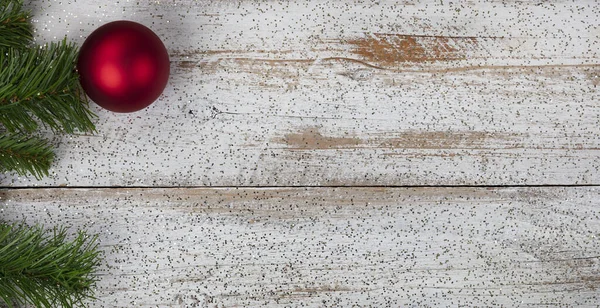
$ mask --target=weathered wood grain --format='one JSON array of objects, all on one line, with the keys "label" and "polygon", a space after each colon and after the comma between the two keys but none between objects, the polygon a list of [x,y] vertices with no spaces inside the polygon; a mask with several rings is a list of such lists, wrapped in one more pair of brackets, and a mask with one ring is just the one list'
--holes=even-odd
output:
[{"label": "weathered wood grain", "polygon": [[40,189],[0,190],[0,211],[2,221],[40,223],[48,227],[61,224],[97,232],[107,261],[101,267],[97,292],[99,300],[91,303],[91,307],[184,307],[297,307],[305,305],[317,307],[356,307],[498,306],[510,307],[567,306],[591,307],[599,303],[600,261],[600,190],[596,188],[374,188],[134,189],[72,189]]},{"label": "weathered wood grain", "polygon": [[105,22],[123,18],[143,22],[164,39],[172,58],[172,76],[169,87],[159,101],[144,111],[127,115],[98,111],[98,134],[55,138],[59,155],[51,177],[40,182],[5,174],[0,179],[2,186],[58,185],[83,186],[165,186],[176,185],[207,186],[431,185],[486,185],[599,184],[600,110],[598,102],[600,75],[600,5],[593,1],[471,1],[464,3],[445,1],[123,1],[110,3],[82,0],[69,2],[31,1],[39,42],[66,37],[80,44],[90,32]]}]

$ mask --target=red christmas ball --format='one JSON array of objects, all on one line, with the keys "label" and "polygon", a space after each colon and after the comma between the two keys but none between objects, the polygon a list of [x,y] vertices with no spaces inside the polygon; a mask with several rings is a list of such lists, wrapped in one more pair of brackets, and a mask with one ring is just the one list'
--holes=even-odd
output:
[{"label": "red christmas ball", "polygon": [[80,49],[77,66],[80,77],[80,82],[87,95],[97,104],[108,110],[116,112],[132,112],[140,110],[152,104],[162,93],[168,81],[170,69],[169,55],[164,45],[158,36],[148,28],[138,23],[127,21],[115,21],[101,26],[89,35]]}]

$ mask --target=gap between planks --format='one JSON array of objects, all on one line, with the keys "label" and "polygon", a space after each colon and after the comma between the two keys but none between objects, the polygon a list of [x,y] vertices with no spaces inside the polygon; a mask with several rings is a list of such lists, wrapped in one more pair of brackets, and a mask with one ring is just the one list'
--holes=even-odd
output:
[{"label": "gap between planks", "polygon": [[229,186],[225,185],[209,186],[20,186],[16,187],[6,186],[0,186],[0,190],[16,190],[47,189],[99,189],[103,190],[108,189],[229,189],[233,188],[238,189],[281,189],[320,188],[326,189],[347,188],[435,188],[550,188],[554,187],[557,188],[600,187],[600,184],[556,184],[520,185],[515,185],[288,185],[276,186],[278,185],[266,186]]}]

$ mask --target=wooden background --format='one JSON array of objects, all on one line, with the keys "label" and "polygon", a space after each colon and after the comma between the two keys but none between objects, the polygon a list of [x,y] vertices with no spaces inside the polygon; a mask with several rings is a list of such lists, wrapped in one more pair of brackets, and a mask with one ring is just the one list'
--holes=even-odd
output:
[{"label": "wooden background", "polygon": [[600,3],[596,1],[512,1],[208,0],[132,1],[30,1],[38,44],[66,37],[80,45],[97,26],[122,18],[146,24],[162,38],[171,56],[171,79],[162,97],[149,108],[133,114],[114,114],[96,107],[98,134],[51,137],[58,148],[52,176],[40,181],[10,174],[0,175],[1,220],[70,226],[99,234],[105,258],[92,307],[232,307],[249,306],[292,307],[561,306],[594,307],[600,303],[600,129]]}]

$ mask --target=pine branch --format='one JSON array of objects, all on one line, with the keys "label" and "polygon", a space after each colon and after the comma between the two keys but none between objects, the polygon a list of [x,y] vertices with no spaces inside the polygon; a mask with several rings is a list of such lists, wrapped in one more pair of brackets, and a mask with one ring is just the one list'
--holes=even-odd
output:
[{"label": "pine branch", "polygon": [[39,179],[49,174],[49,169],[54,158],[54,154],[51,147],[43,140],[32,137],[28,137],[18,134],[6,134],[0,136],[0,172],[11,171],[15,171],[20,175],[26,175],[30,174]]},{"label": "pine branch", "polygon": [[22,0],[0,0],[0,49],[5,48],[21,48],[25,47],[31,43],[33,35],[33,31],[30,23],[29,22],[29,12],[23,11],[22,8]]},{"label": "pine branch", "polygon": [[99,253],[96,237],[91,237],[82,232],[72,241],[66,241],[66,228],[55,229],[51,232],[46,231],[40,227],[26,227],[22,225],[10,225],[0,224],[0,301],[9,306],[31,304],[37,307],[73,307],[77,305],[84,306],[84,300],[93,298],[93,286],[97,280],[94,274],[96,268],[99,264]]},{"label": "pine branch", "polygon": [[0,124],[4,125],[9,132],[34,132],[38,127],[38,120],[55,131],[70,133],[77,131],[87,132],[94,131],[94,125],[91,119],[95,116],[88,108],[88,102],[81,88],[75,66],[78,53],[77,47],[63,40],[59,43],[52,43],[41,48],[21,49],[10,48],[0,53]]}]

